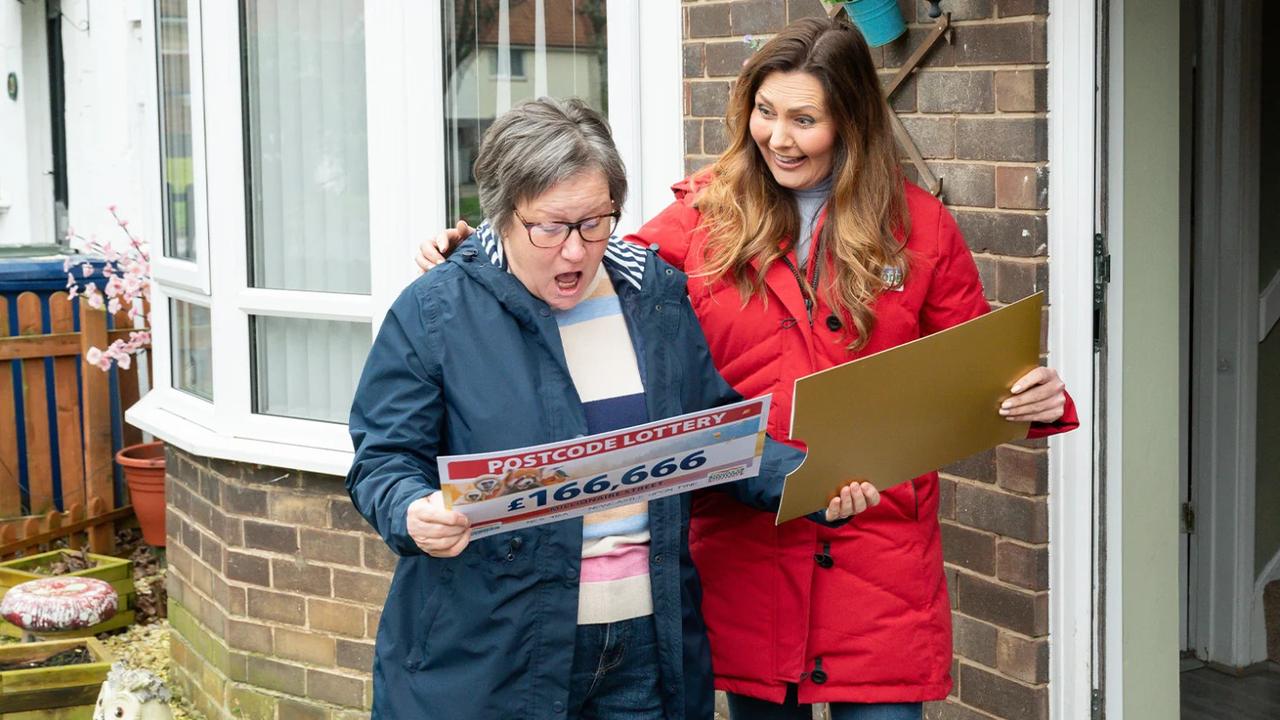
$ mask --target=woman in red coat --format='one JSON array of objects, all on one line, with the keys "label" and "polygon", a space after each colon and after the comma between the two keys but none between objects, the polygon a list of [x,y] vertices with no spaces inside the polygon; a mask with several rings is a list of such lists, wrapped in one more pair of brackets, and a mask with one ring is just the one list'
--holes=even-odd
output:
[{"label": "woman in red coat", "polygon": [[[690,274],[689,293],[719,371],[746,398],[772,392],[771,436],[788,439],[795,379],[970,320],[989,310],[973,259],[951,215],[938,200],[902,178],[881,89],[868,48],[859,32],[840,16],[794,22],[752,56],[736,82],[726,115],[730,144],[711,169],[675,185],[676,201],[630,239],[659,245],[661,257]],[[830,702],[833,719],[919,720],[923,701],[944,699],[951,688],[951,622],[940,540],[937,473],[931,473],[883,492],[881,503],[837,530],[803,522],[775,526],[773,515],[744,506],[723,493],[705,493],[695,501],[689,540],[702,582],[717,687],[729,692],[732,719],[809,718],[808,704]],[[1032,421],[1031,438],[1075,428],[1075,411],[1055,370],[1041,367],[1018,381],[1001,412],[1012,421]],[[436,255],[424,242],[423,255]]]}]

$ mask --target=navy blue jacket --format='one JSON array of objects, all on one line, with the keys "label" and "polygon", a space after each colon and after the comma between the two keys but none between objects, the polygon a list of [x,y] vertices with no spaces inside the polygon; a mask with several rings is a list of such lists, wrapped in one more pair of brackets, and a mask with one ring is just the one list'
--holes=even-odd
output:
[{"label": "navy blue jacket", "polygon": [[[565,718],[575,642],[582,533],[581,518],[475,539],[457,558],[437,559],[422,553],[405,531],[407,506],[438,488],[437,455],[494,451],[574,438],[587,433],[585,414],[567,369],[557,324],[549,308],[499,265],[501,256],[474,235],[443,264],[410,285],[390,308],[365,365],[349,419],[356,454],[346,484],[355,506],[400,557],[377,634],[373,718]],[[741,399],[717,372],[686,295],[686,277],[649,251],[624,243],[610,244],[603,262],[615,286],[636,352],[650,419],[657,420]],[[701,590],[688,550],[689,499],[687,494],[650,501],[650,573],[661,666],[660,684],[665,718],[697,720],[714,717],[711,660],[700,610]],[[776,509],[784,475],[799,465],[803,454],[771,441],[766,444],[761,476],[722,487],[753,506]]]}]

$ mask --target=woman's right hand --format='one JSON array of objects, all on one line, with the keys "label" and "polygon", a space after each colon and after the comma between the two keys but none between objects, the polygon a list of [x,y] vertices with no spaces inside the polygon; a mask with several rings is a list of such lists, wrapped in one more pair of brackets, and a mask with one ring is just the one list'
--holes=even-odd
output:
[{"label": "woman's right hand", "polygon": [[472,234],[473,230],[464,220],[459,220],[455,228],[446,229],[432,239],[424,240],[419,247],[419,253],[413,258],[423,274],[443,262],[447,255],[451,254],[453,250]]},{"label": "woman's right hand", "polygon": [[458,511],[445,508],[442,493],[437,490],[429,495],[418,499],[411,503],[407,511],[407,531],[418,547],[424,552],[433,557],[441,558],[456,557],[468,546],[471,536],[471,531],[468,517]]}]

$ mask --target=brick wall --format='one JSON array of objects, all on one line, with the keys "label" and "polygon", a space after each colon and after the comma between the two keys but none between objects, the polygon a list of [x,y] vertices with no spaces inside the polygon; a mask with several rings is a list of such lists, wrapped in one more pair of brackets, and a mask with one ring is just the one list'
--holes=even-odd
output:
[{"label": "brick wall", "polygon": [[352,720],[369,716],[374,637],[395,558],[354,509],[339,478],[195,457],[170,448],[167,457],[168,580],[174,676],[210,720]]},{"label": "brick wall", "polygon": [[[891,102],[935,175],[943,179],[944,197],[973,251],[989,300],[999,305],[1047,288],[1047,258],[1046,0],[942,0],[954,26],[952,42],[937,44],[920,70],[898,90]],[[998,718],[1029,720],[1048,717],[1048,537],[1046,444],[1042,441],[1003,446],[947,468],[943,474],[941,518],[947,578],[953,607],[955,690],[947,702],[928,705],[925,717],[935,720]],[[819,0],[683,0],[686,171],[707,165],[725,146],[723,114],[731,81],[753,49],[743,39],[767,39],[792,20],[826,12]],[[931,25],[924,0],[900,0],[911,28],[906,36],[872,53],[886,82],[928,33]]]}]

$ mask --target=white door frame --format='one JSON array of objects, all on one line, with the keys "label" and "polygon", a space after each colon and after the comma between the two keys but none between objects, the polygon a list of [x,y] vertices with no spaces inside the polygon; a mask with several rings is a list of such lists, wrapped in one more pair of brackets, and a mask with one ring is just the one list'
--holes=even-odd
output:
[{"label": "white door frame", "polygon": [[1093,312],[1093,244],[1096,203],[1095,167],[1096,119],[1096,2],[1053,0],[1048,31],[1049,166],[1050,314],[1048,343],[1051,363],[1064,379],[1076,404],[1081,424],[1079,430],[1051,438],[1049,459],[1050,577],[1050,717],[1074,718],[1089,717],[1093,687],[1093,610],[1094,564],[1092,539],[1095,517],[1094,491],[1094,371],[1092,338]]},{"label": "white door frame", "polygon": [[1217,2],[1202,1],[1197,79],[1199,99],[1196,115],[1196,207],[1191,379],[1203,381],[1192,385],[1191,491],[1196,520],[1188,567],[1191,596],[1188,644],[1200,659],[1233,667],[1254,663],[1252,632],[1254,585],[1258,283],[1256,267],[1239,259],[1258,256],[1258,234],[1260,107],[1259,76],[1261,17],[1261,0],[1245,0],[1224,11]]}]

